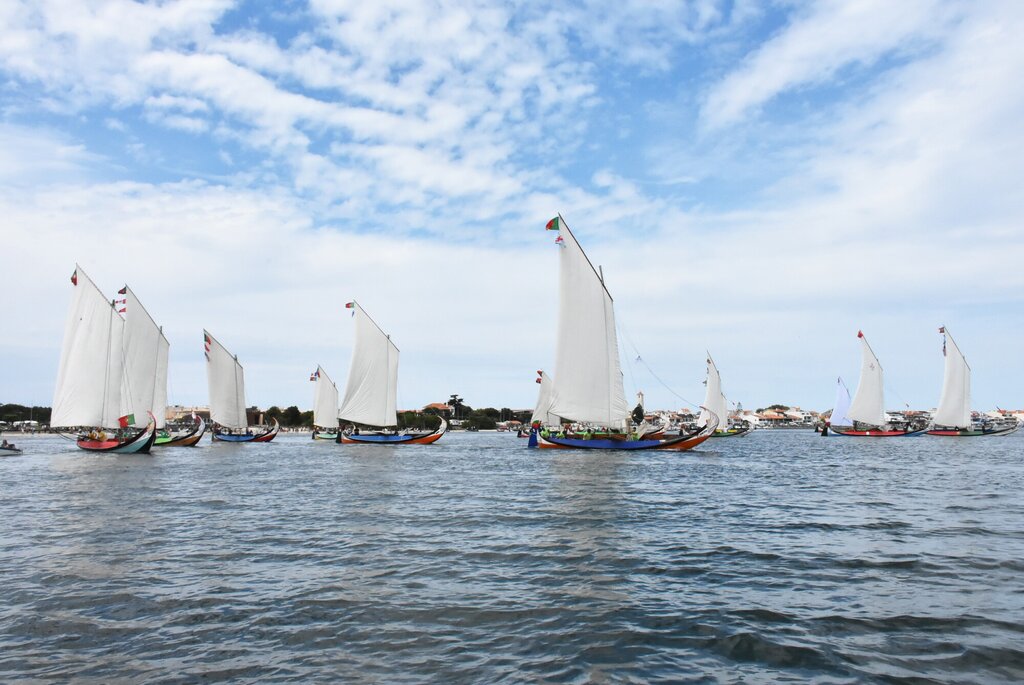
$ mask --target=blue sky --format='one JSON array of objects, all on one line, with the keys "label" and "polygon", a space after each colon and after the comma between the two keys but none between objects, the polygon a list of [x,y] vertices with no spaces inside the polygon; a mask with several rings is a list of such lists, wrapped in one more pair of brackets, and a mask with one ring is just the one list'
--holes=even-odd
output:
[{"label": "blue sky", "polygon": [[[856,332],[864,329],[887,372],[889,406],[933,407],[941,386],[941,324],[949,327],[972,364],[975,408],[1023,407],[1024,193],[1024,87],[1024,7],[1021,3],[857,0],[838,2],[751,1],[510,3],[313,0],[275,4],[196,0],[144,4],[117,0],[84,3],[38,0],[0,5],[0,217],[8,305],[0,341],[0,400],[50,404],[73,266],[77,261],[108,294],[129,282],[171,339],[170,401],[204,404],[207,396],[200,333],[205,326],[242,359],[251,403],[311,406],[310,372],[320,363],[340,382],[346,377],[352,329],[342,304],[357,298],[402,349],[399,404],[412,408],[459,392],[472,406],[532,406],[534,370],[553,364],[558,264],[543,223],[560,211],[596,263],[603,265],[618,308],[627,392],[644,389],[650,406],[670,408],[701,399],[705,349],[716,358],[728,398],[753,408],[776,401],[823,409],[831,402],[836,375],[855,385],[859,359]],[[674,391],[665,390],[636,359],[637,352]]]}]

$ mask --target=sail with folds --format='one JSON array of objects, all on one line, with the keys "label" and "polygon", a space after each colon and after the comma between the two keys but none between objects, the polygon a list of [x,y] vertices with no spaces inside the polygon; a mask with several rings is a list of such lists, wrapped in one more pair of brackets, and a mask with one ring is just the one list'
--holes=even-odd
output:
[{"label": "sail with folds", "polygon": [[945,360],[944,367],[944,377],[940,401],[932,420],[935,425],[950,428],[969,429],[971,425],[970,392],[970,368],[947,328],[943,327],[938,330],[944,335],[943,351]]},{"label": "sail with folds", "polygon": [[354,311],[355,327],[355,338],[347,383],[339,414],[340,419],[369,426],[381,427],[397,425],[396,403],[399,351],[390,338],[355,301],[348,305]]},{"label": "sail with folds", "polygon": [[538,378],[540,386],[537,403],[531,419],[531,424],[537,423],[548,426],[555,426],[560,424],[559,416],[549,413],[553,399],[552,395],[553,385],[552,378],[542,371],[538,371]]},{"label": "sail with folds", "polygon": [[204,343],[206,355],[210,405],[210,415],[213,422],[229,429],[244,429],[248,427],[244,390],[244,377],[242,367],[235,356],[204,329]]},{"label": "sail with folds", "polygon": [[123,292],[125,313],[123,359],[125,376],[124,393],[129,415],[134,417],[136,425],[144,426],[149,422],[149,412],[153,414],[158,429],[164,427],[167,401],[167,372],[169,344],[160,327],[156,323],[131,289],[125,285]]},{"label": "sail with folds", "polygon": [[559,216],[560,240],[559,323],[551,405],[549,413],[565,419],[613,428],[626,428],[631,410],[625,398],[618,348],[613,301],[598,270],[594,267],[563,220]]},{"label": "sail with folds", "polygon": [[853,420],[871,426],[882,427],[887,423],[884,408],[883,373],[881,365],[862,332],[857,332],[862,348],[862,362],[858,386],[846,416]]},{"label": "sail with folds", "polygon": [[727,401],[722,391],[720,374],[709,353],[707,359],[707,368],[706,391],[704,403],[697,421],[697,425],[702,428],[708,424],[710,420],[709,410],[718,417],[719,430],[724,431],[728,429],[728,416]]},{"label": "sail with folds", "polygon": [[77,266],[71,281],[74,287],[66,323],[51,415],[51,426],[57,428],[86,427],[118,428],[123,411],[121,387],[123,374],[122,351],[124,324],[112,301],[108,300],[81,268]]},{"label": "sail with folds", "polygon": [[322,367],[318,365],[315,376],[314,409],[313,424],[318,427],[332,429],[338,428],[339,424],[338,391],[336,386]]},{"label": "sail with folds", "polygon": [[835,401],[833,407],[829,420],[830,425],[835,426],[852,426],[853,422],[848,416],[848,412],[851,402],[850,394],[845,384],[840,377],[837,380]]}]

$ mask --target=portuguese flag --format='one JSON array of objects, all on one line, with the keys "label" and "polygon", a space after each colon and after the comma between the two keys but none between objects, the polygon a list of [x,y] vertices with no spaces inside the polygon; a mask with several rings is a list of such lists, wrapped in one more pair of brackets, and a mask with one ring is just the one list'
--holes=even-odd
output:
[{"label": "portuguese flag", "polygon": [[557,231],[560,230],[560,220],[557,216],[553,218],[546,224],[545,229],[548,230],[553,230]]},{"label": "portuguese flag", "polygon": [[120,428],[126,428],[130,425],[135,424],[135,419],[134,414],[129,414],[118,418]]}]

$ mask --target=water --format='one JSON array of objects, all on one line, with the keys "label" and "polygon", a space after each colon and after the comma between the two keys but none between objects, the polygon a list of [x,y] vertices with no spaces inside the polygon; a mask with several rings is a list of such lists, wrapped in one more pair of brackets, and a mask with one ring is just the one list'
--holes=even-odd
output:
[{"label": "water", "polygon": [[237,682],[881,682],[1016,683],[1024,680],[1024,434],[1003,438],[822,439],[810,432],[761,431],[742,439],[716,440],[689,454],[533,452],[511,434],[450,434],[433,447],[342,446],[286,435],[272,443],[167,449],[154,456],[89,456],[55,437],[19,439],[27,454],[0,460],[0,681],[183,682],[233,680]]}]

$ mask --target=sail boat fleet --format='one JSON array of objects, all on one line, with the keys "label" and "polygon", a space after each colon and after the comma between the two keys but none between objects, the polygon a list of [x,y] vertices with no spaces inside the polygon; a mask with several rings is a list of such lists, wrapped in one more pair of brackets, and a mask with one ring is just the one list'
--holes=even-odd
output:
[{"label": "sail boat fleet", "polygon": [[[754,427],[745,423],[731,424],[719,370],[708,353],[705,399],[694,432],[646,424],[641,406],[632,412],[625,398],[613,301],[600,267],[595,267],[560,214],[545,225],[560,246],[558,332],[553,376],[538,370],[538,400],[532,417],[528,446],[546,449],[609,450],[689,450],[714,437],[743,437]],[[201,418],[173,426],[165,422],[170,345],[162,330],[127,284],[117,292],[122,297],[109,299],[76,264],[51,417],[51,427],[73,438],[80,449],[92,452],[147,453],[155,446],[196,446],[208,428]],[[442,416],[438,428],[422,431],[398,430],[396,405],[399,351],[393,340],[355,300],[346,305],[354,320],[354,342],[344,396],[320,365],[309,380],[315,381],[313,438],[346,444],[425,445],[438,441],[450,427]],[[1018,429],[1018,422],[1003,426],[976,425],[970,409],[970,366],[946,327],[941,328],[945,366],[940,404],[928,422],[885,412],[883,367],[863,333],[858,331],[862,361],[857,389],[852,398],[841,377],[837,381],[835,406],[820,433],[851,437],[961,436],[1006,435]],[[238,358],[205,329],[203,335],[208,378],[212,440],[227,443],[270,442],[279,434],[280,424],[251,423],[246,410],[244,370]]]},{"label": "sail boat fleet", "polygon": [[942,390],[938,407],[928,420],[885,412],[884,375],[881,364],[862,331],[858,331],[862,354],[861,370],[857,388],[852,400],[843,380],[838,377],[835,403],[829,419],[822,428],[822,435],[832,434],[851,437],[906,437],[924,435],[948,437],[968,437],[1006,435],[1015,432],[1020,426],[1018,420],[1001,425],[975,424],[970,407],[970,367],[947,328],[943,326],[938,329],[943,338],[944,374]]}]

